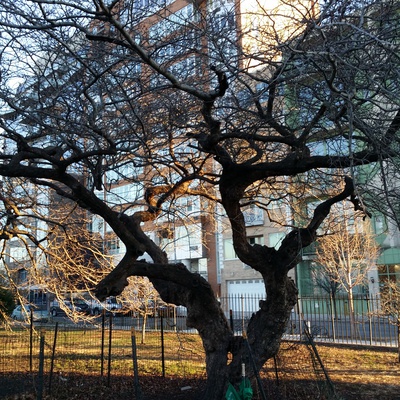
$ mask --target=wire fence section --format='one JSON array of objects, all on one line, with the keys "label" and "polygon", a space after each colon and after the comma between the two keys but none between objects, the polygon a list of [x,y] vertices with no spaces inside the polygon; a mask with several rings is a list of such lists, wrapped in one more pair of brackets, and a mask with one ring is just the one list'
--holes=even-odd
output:
[{"label": "wire fence section", "polygon": [[[44,369],[52,374],[77,373],[100,375],[106,378],[112,375],[134,375],[134,367],[135,361],[142,374],[152,374],[160,376],[170,375],[191,376],[205,376],[204,352],[201,345],[201,340],[197,334],[175,330],[152,329],[141,332],[133,328],[138,323],[131,318],[124,318],[120,323],[116,317],[113,322],[107,318],[107,323],[98,325],[62,323],[36,325],[29,327],[10,330],[0,330],[0,372],[37,372],[39,368],[39,361],[42,355],[44,362]],[[40,350],[40,343],[44,338],[44,350]]]},{"label": "wire fence section", "polygon": [[[37,371],[39,367],[40,353],[42,353],[43,369],[53,374],[63,374],[63,370],[72,373],[99,374],[109,379],[110,375],[127,374],[134,374],[135,361],[141,374],[169,376],[205,376],[205,357],[198,331],[186,329],[186,316],[160,318],[156,317],[149,318],[144,327],[142,318],[138,317],[104,315],[92,323],[73,323],[65,318],[58,321],[51,321],[42,325],[36,323],[30,326],[14,325],[12,330],[0,329],[0,372],[28,372]],[[393,317],[379,313],[379,299],[372,299],[365,296],[353,299],[353,304],[350,308],[346,298],[301,297],[297,305],[293,310],[287,328],[284,339],[294,341],[306,340],[309,333],[315,341],[348,344],[373,345],[399,347],[399,323]],[[219,299],[236,335],[241,335],[253,313],[257,311],[262,297],[254,295],[239,295]],[[41,339],[43,343],[43,350],[40,350]]]},{"label": "wire fence section", "polygon": [[[99,386],[103,398],[131,398],[134,392],[134,399],[152,398],[155,388],[160,396],[166,382],[156,389],[146,377],[183,378],[182,382],[198,382],[200,388],[205,376],[204,354],[199,334],[171,329],[164,332],[164,328],[146,332],[144,343],[140,334],[124,325],[107,323],[96,326],[81,326],[74,324],[61,324],[55,323],[44,327],[31,325],[28,329],[0,330],[0,398],[8,399],[25,398],[34,398],[41,400],[48,398],[80,398],[91,391],[91,385]],[[279,354],[264,365],[256,377],[251,379],[251,385],[254,389],[254,400],[269,398],[279,399],[300,398],[310,398],[332,400],[337,398],[326,394],[328,380],[318,375],[308,342],[283,342]],[[176,397],[190,399],[197,395],[196,389],[185,385],[181,390],[194,389],[184,397]],[[298,397],[287,397],[284,393],[296,393]],[[298,385],[299,379],[308,383]]]}]

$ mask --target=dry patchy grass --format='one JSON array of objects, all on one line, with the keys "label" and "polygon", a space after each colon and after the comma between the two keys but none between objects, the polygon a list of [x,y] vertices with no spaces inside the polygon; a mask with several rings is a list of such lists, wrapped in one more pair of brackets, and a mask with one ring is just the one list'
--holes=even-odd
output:
[{"label": "dry patchy grass", "polygon": [[[113,351],[115,355],[110,381],[99,376],[98,357],[93,361],[91,357],[98,353],[99,333],[87,331],[69,334],[60,334],[51,394],[48,393],[48,376],[45,380],[45,398],[49,400],[65,400],[73,398],[112,400],[135,398],[131,355],[126,345],[130,340],[129,332],[115,332]],[[340,399],[347,400],[400,400],[400,366],[396,349],[339,346],[317,344],[317,350]],[[183,335],[169,334],[165,337],[168,349],[176,346],[168,358],[166,378],[162,377],[160,371],[160,360],[157,354],[157,336],[149,334],[147,344],[138,344],[140,384],[146,400],[173,399],[194,400],[204,384],[202,380],[204,368],[201,345],[195,334],[185,339]],[[323,374],[319,374],[317,379],[314,370],[309,346],[288,342],[283,344],[275,363],[271,359],[263,369],[261,375],[268,392],[268,399],[282,400],[329,399],[319,387]],[[32,388],[37,386],[37,374],[28,374],[26,351],[20,361],[16,363],[15,358],[20,342],[10,345],[10,337],[1,338],[4,345],[6,339],[9,343],[6,347],[14,349],[12,354],[4,352],[0,359],[0,363],[10,368],[0,368],[0,399],[35,399],[36,395]],[[255,380],[253,382],[254,400],[261,399]],[[193,388],[184,392],[180,388],[189,386]]]},{"label": "dry patchy grass", "polygon": [[323,346],[319,345],[318,349],[331,379],[334,383],[339,393],[343,394],[343,398],[347,400],[359,399],[360,400],[368,399],[373,400],[400,400],[400,365],[396,349],[377,349],[354,347],[355,348],[343,347]]}]

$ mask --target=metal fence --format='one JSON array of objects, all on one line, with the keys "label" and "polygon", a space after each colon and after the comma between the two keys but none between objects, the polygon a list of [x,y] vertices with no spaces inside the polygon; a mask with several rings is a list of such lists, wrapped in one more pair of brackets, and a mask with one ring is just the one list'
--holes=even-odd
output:
[{"label": "metal fence", "polygon": [[[316,340],[338,343],[399,347],[399,321],[391,315],[385,315],[382,311],[379,297],[371,297],[363,295],[354,297],[352,308],[347,297],[338,296],[334,299],[320,296],[303,296],[299,298],[298,303],[293,310],[286,332],[286,338],[298,339],[307,328]],[[259,302],[264,299],[259,295],[239,295],[220,298],[221,304],[227,317],[231,319],[235,331],[240,331],[245,328],[252,314],[258,310]]]}]

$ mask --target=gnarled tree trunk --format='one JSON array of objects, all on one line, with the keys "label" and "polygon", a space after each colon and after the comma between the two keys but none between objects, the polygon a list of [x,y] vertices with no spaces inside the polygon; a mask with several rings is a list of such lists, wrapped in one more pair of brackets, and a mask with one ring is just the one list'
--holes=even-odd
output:
[{"label": "gnarled tree trunk", "polygon": [[[137,261],[136,252],[128,253],[112,273],[97,286],[97,293],[100,298],[119,293],[125,285],[126,278],[131,275],[141,275],[148,276],[164,301],[188,307],[187,326],[198,330],[202,340],[206,356],[207,382],[202,398],[209,400],[223,400],[229,382],[235,384],[240,380],[241,365],[243,361],[248,364],[247,371],[252,371],[247,343],[240,337],[235,337],[216,297],[209,283],[199,275],[189,272],[183,264],[169,264],[164,253],[149,239],[142,233],[139,224],[126,220],[125,227],[131,222],[130,230],[153,258],[154,264]],[[293,281],[288,276],[289,271],[297,265],[301,258],[301,249],[314,241],[317,229],[328,214],[332,205],[353,193],[353,187],[351,179],[346,179],[346,185],[343,191],[322,203],[315,209],[313,218],[306,228],[296,228],[287,234],[278,250],[265,246],[248,244],[246,236],[246,227],[239,202],[246,184],[241,185],[239,180],[230,180],[230,187],[221,187],[225,206],[232,228],[235,249],[240,259],[254,269],[260,272],[264,280],[267,295],[265,300],[260,302],[260,309],[251,318],[247,327],[248,341],[257,370],[252,372],[258,372],[267,360],[277,354],[291,312],[297,300],[297,290]]]}]

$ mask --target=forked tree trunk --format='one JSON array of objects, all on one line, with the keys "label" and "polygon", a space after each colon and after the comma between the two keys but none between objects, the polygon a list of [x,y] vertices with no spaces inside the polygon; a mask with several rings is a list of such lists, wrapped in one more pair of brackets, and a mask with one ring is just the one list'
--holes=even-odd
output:
[{"label": "forked tree trunk", "polygon": [[[152,264],[136,261],[138,256],[133,244],[132,251],[127,253],[114,270],[96,286],[96,295],[100,300],[109,295],[120,294],[127,282],[127,277],[131,275],[148,276],[163,300],[169,303],[186,305],[188,311],[187,326],[197,329],[202,339],[206,355],[207,383],[202,399],[207,400],[224,400],[228,382],[235,383],[240,379],[241,364],[243,359],[248,364],[247,370],[251,372],[249,351],[244,341],[234,335],[210,285],[204,278],[187,270],[183,264],[168,264],[165,253],[150,240],[141,230],[139,222],[129,220],[125,223],[136,222],[131,228],[153,260]],[[294,283],[287,275],[301,260],[301,249],[311,244],[315,239],[317,229],[329,213],[331,205],[348,197],[354,190],[351,179],[346,179],[345,190],[320,204],[314,211],[314,215],[307,228],[295,228],[285,236],[279,249],[258,245],[251,246],[247,240],[246,226],[240,205],[244,189],[250,182],[238,182],[238,177],[247,177],[234,168],[228,169],[226,176],[222,176],[220,182],[221,195],[224,199],[223,204],[231,223],[235,251],[241,260],[260,273],[264,280],[267,296],[266,300],[261,302],[259,311],[252,316],[247,327],[248,339],[255,365],[256,374],[266,361],[277,353],[292,310],[297,301],[297,290]],[[229,352],[232,356],[232,361],[228,365]]]},{"label": "forked tree trunk", "polygon": [[285,276],[283,276],[274,282],[274,286],[269,288],[269,294],[266,301],[262,302],[260,311],[253,316],[249,323],[248,330],[248,340],[253,352],[257,367],[261,368],[266,361],[277,354],[293,308],[297,302],[297,296],[298,292],[293,280]]},{"label": "forked tree trunk", "polygon": [[[247,364],[246,369],[250,375],[254,375],[251,357],[254,361],[258,372],[267,360],[276,355],[279,349],[282,337],[286,329],[291,311],[297,300],[297,290],[292,280],[283,275],[269,279],[269,295],[266,300],[261,302],[259,311],[252,316],[247,328],[249,345],[246,344],[242,337],[234,337],[232,332],[222,325],[218,328],[207,327],[207,318],[204,318],[204,325],[198,328],[201,335],[206,353],[207,375],[207,382],[205,391],[200,399],[209,400],[224,400],[228,383],[237,384],[241,378],[241,365],[243,361]],[[228,356],[231,352],[232,361],[228,364]],[[221,331],[226,333],[221,335]],[[250,356],[249,346],[251,350]]]},{"label": "forked tree trunk", "polygon": [[212,351],[206,351],[207,381],[205,391],[202,393],[201,398],[203,400],[209,399],[210,400],[221,400],[225,398],[225,395],[229,378],[228,373],[227,357],[228,353],[229,345],[225,342],[226,347],[223,346],[219,349]]}]

